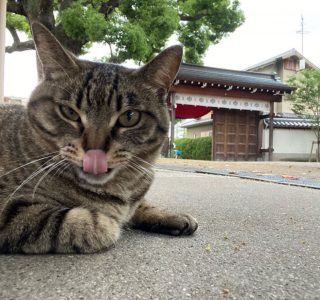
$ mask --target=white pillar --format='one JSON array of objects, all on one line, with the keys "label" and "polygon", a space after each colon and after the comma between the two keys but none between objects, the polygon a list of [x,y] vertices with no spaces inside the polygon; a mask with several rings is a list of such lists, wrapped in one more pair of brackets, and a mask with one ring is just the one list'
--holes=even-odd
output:
[{"label": "white pillar", "polygon": [[4,102],[4,70],[5,50],[5,40],[6,20],[6,9],[7,1],[5,0],[0,0],[0,104]]}]

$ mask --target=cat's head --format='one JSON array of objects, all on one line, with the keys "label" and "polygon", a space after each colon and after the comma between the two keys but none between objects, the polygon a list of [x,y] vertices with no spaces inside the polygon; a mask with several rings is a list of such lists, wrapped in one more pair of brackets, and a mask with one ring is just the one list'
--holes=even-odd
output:
[{"label": "cat's head", "polygon": [[61,159],[68,161],[78,177],[92,184],[103,184],[111,178],[121,169],[139,169],[138,164],[144,164],[141,160],[152,161],[158,153],[167,134],[169,123],[167,100],[168,91],[178,71],[182,56],[182,48],[178,46],[171,47],[165,50],[142,68],[133,70],[118,65],[98,63],[80,60],[64,49],[52,34],[43,26],[35,22],[32,27],[37,54],[43,70],[42,80],[32,93],[28,106],[28,115],[32,125],[40,136],[41,148],[45,148],[48,152],[57,151],[61,154]]}]

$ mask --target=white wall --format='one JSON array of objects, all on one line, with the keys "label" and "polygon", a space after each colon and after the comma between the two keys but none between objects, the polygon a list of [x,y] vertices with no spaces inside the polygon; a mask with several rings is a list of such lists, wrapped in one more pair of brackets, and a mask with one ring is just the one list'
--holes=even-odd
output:
[{"label": "white wall", "polygon": [[205,125],[201,126],[188,128],[186,130],[186,137],[189,138],[196,138],[208,136],[212,136],[212,125]]},{"label": "white wall", "polygon": [[[273,154],[274,160],[291,160],[295,159],[300,160],[308,160],[311,148],[311,143],[317,139],[313,131],[309,129],[286,129],[274,128],[274,139],[273,146],[274,150]],[[262,148],[268,148],[269,144],[269,129],[264,129],[263,131]],[[315,145],[314,147],[313,152],[315,156]]]}]

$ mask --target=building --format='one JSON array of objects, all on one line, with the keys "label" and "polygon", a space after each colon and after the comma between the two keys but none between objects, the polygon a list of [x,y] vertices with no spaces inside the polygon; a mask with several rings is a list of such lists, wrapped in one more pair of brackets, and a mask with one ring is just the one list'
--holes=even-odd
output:
[{"label": "building", "polygon": [[185,129],[185,135],[184,137],[188,138],[192,138],[207,137],[212,136],[213,128],[212,124],[211,113],[210,113],[198,119],[190,119],[186,120],[180,124],[177,124],[181,127]]},{"label": "building", "polygon": [[[272,158],[273,146],[273,131],[271,125],[270,138],[267,149],[260,147],[263,138],[259,126],[260,118],[263,113],[267,113],[272,120],[274,113],[274,103],[281,102],[283,93],[291,93],[292,89],[277,79],[275,75],[271,74],[265,74],[243,71],[238,71],[214,68],[188,64],[182,64],[170,93],[171,114],[174,125],[176,117],[184,119],[193,118],[198,118],[212,114],[210,121],[212,128],[212,159],[217,160],[256,160],[260,157],[262,153],[267,152],[270,159]],[[173,137],[173,128],[171,135]],[[211,125],[207,123],[205,126]]]},{"label": "building", "polygon": [[[310,153],[315,156],[316,147],[312,147],[316,137],[312,129],[310,121],[302,120],[293,114],[291,103],[288,99],[287,94],[283,98],[282,102],[275,104],[274,137],[274,146],[275,144],[274,157],[275,160],[310,160],[311,158]],[[305,68],[317,69],[318,67],[296,50],[296,49],[292,49],[283,53],[254,65],[245,70],[250,71],[276,74],[285,83],[289,78]],[[267,118],[264,126],[265,136],[268,137],[268,126],[270,122]]]},{"label": "building", "polygon": [[[290,77],[294,75],[301,70],[307,68],[315,68],[316,70],[317,66],[311,62],[295,49],[290,50],[271,58],[256,64],[244,70],[248,71],[271,74],[275,74],[282,82],[286,82]],[[292,113],[291,104],[286,95],[282,101],[275,105],[275,113]]]},{"label": "building", "polygon": [[[312,141],[316,138],[312,129],[311,131],[312,122],[298,117],[294,114],[290,113],[278,113],[273,120],[274,134],[273,142],[274,144],[273,160],[296,161],[305,161],[310,160],[315,157],[316,146],[313,147]],[[270,120],[269,118],[264,118],[262,126],[263,134],[262,147],[266,147],[268,143]],[[311,147],[313,151],[311,152]]]},{"label": "building", "polygon": [[[315,137],[311,128],[311,123],[301,119],[294,115],[291,109],[291,104],[288,100],[288,93],[282,93],[282,99],[279,101],[274,101],[274,107],[275,117],[272,128],[273,134],[269,134],[270,122],[268,112],[260,110],[259,115],[259,123],[258,144],[259,152],[256,159],[264,160],[268,158],[264,151],[269,146],[269,137],[272,136],[273,152],[272,160],[308,160],[310,156],[310,151]],[[302,69],[307,68],[318,68],[294,48],[286,52],[254,65],[245,70],[254,74],[260,73],[272,75],[277,82],[285,82],[290,76],[294,75]],[[208,136],[210,133],[210,125],[212,122],[210,114],[199,119],[187,120],[180,125],[186,129],[186,137],[195,138],[203,136]],[[315,147],[313,154],[315,156]],[[301,125],[308,124],[308,126]],[[280,123],[285,125],[279,125]]]}]

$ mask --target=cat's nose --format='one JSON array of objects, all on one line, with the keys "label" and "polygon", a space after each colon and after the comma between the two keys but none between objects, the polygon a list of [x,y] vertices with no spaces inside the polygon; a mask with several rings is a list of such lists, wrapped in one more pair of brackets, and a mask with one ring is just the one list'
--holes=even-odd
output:
[{"label": "cat's nose", "polygon": [[86,152],[90,150],[101,150],[107,152],[109,149],[110,143],[110,139],[108,133],[105,132],[100,129],[90,128],[88,128],[84,131],[82,141],[82,146],[85,152]]}]

